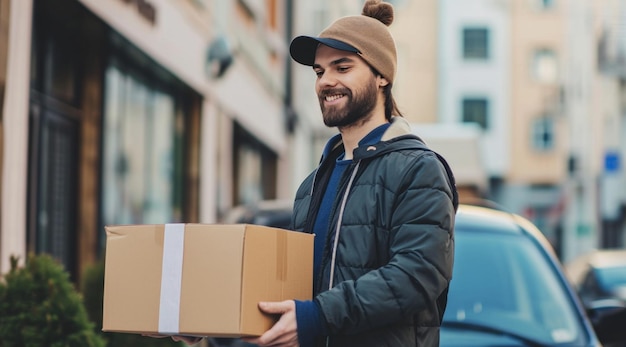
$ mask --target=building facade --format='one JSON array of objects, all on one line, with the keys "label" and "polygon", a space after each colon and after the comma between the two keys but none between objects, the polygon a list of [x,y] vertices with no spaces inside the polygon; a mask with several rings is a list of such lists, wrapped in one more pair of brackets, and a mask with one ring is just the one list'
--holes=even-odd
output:
[{"label": "building facade", "polygon": [[182,222],[216,222],[234,205],[276,198],[289,193],[288,178],[290,174],[279,169],[288,157],[291,119],[286,94],[286,38],[289,1],[123,0],[1,0],[0,11],[3,31],[0,46],[6,58],[0,76],[2,87],[2,200],[0,234],[0,271],[7,272],[11,255],[24,259],[28,253],[49,253],[59,259],[76,280],[84,267],[98,260],[103,254],[105,240],[104,225]]},{"label": "building facade", "polygon": [[[459,177],[462,196],[485,198],[527,217],[540,227],[563,259],[569,259],[592,248],[603,247],[623,247],[625,230],[623,157],[625,150],[623,72],[624,32],[624,1],[503,0],[439,1],[419,0],[415,1],[395,1],[398,27],[391,27],[398,42],[400,72],[396,92],[400,106],[415,111],[410,113],[416,134],[421,135],[448,158]],[[478,126],[478,134],[467,125]],[[417,21],[425,14],[429,19]]]}]

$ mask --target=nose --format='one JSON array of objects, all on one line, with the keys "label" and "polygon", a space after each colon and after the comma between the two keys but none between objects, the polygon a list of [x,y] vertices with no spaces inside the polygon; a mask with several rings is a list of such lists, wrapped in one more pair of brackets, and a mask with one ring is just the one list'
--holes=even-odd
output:
[{"label": "nose", "polygon": [[325,71],[325,72],[321,74],[317,81],[318,87],[322,89],[326,87],[332,87],[336,85],[337,84],[337,80],[335,76],[333,75],[331,71]]}]

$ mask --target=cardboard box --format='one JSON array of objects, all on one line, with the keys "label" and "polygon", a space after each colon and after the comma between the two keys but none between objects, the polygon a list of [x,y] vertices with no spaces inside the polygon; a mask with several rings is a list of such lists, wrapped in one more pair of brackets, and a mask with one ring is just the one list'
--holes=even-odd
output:
[{"label": "cardboard box", "polygon": [[257,306],[259,301],[305,300],[312,299],[313,235],[256,225],[165,224],[161,225],[107,226],[103,311],[103,331],[117,332],[224,337],[257,336],[269,329],[277,318],[262,313]]}]

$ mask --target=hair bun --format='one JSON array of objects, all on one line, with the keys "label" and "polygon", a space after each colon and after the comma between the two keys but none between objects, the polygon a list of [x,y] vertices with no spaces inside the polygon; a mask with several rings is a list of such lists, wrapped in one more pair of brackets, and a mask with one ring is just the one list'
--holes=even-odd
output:
[{"label": "hair bun", "polygon": [[393,5],[389,3],[384,2],[381,0],[367,0],[364,5],[362,12],[362,15],[374,18],[378,20],[387,26],[391,25],[394,19],[394,14]]}]

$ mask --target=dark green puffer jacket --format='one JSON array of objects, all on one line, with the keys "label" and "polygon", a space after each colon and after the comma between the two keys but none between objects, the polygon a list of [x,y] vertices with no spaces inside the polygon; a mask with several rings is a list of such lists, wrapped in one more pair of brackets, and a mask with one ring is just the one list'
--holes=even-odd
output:
[{"label": "dark green puffer jacket", "polygon": [[[440,325],[447,301],[447,293],[452,274],[454,247],[453,230],[457,200],[454,179],[443,159],[427,148],[421,140],[411,133],[408,123],[402,118],[395,117],[378,145],[355,149],[353,162],[342,178],[338,195],[331,212],[331,226],[326,243],[320,272],[314,294],[329,332],[329,346],[390,347],[413,346],[438,346]],[[307,232],[311,230],[333,163],[343,147],[338,139],[335,149],[325,154],[318,169],[305,179],[297,192],[294,207],[293,226],[295,230]],[[327,346],[325,338],[316,345]]]}]

